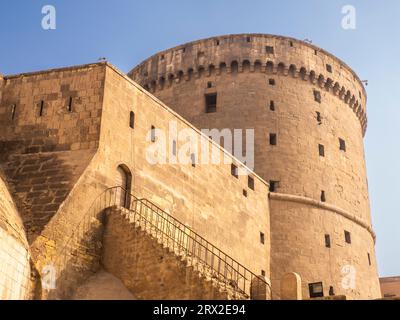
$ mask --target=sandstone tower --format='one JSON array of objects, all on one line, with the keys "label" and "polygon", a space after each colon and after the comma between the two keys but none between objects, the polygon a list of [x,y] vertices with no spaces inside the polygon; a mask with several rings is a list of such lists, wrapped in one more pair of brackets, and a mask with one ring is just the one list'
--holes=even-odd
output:
[{"label": "sandstone tower", "polygon": [[362,83],[354,72],[342,61],[316,46],[291,38],[259,34],[242,34],[216,37],[189,43],[155,54],[132,70],[128,75],[199,129],[210,128],[255,128],[255,162],[254,171],[270,184],[271,256],[271,278],[275,296],[279,297],[279,281],[286,272],[297,272],[303,280],[303,296],[308,297],[322,283],[324,293],[346,294],[356,298],[378,298],[380,294],[374,246],[375,237],[371,224],[363,141],[367,126],[366,107],[366,93]]}]

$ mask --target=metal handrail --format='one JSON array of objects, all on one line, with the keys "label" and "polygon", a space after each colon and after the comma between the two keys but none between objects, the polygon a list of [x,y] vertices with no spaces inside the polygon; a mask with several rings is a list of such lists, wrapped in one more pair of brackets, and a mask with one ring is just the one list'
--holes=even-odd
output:
[{"label": "metal handrail", "polygon": [[216,280],[219,284],[231,288],[233,291],[250,297],[251,290],[255,287],[261,286],[270,288],[270,284],[261,276],[255,274],[230,256],[222,251],[196,232],[147,199],[143,198],[140,199],[129,193],[121,187],[112,187],[107,189],[94,200],[88,211],[79,222],[64,246],[61,250],[56,260],[56,265],[61,271],[68,261],[67,252],[68,247],[75,238],[78,242],[91,227],[92,218],[101,219],[100,215],[105,209],[116,206],[125,208],[131,220],[133,217],[133,222],[153,237],[160,243],[176,253],[192,259],[192,267],[199,270],[202,268],[211,278]]}]

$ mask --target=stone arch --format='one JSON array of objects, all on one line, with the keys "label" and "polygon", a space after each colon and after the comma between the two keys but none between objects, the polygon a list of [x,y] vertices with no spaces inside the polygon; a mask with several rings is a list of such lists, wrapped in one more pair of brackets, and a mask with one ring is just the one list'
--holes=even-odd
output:
[{"label": "stone arch", "polygon": [[245,72],[249,72],[250,70],[250,68],[251,64],[249,60],[243,60],[242,65],[243,71]]},{"label": "stone arch", "polygon": [[275,64],[271,61],[268,61],[266,64],[266,72],[269,73],[273,73],[274,65]]},{"label": "stone arch", "polygon": [[220,73],[224,71],[226,71],[227,66],[225,62],[221,62],[219,65],[219,69]]},{"label": "stone arch", "polygon": [[320,74],[318,78],[318,82],[319,86],[322,86],[320,87],[324,86],[325,80],[325,79],[324,75]]},{"label": "stone arch", "polygon": [[182,80],[184,76],[184,72],[181,70],[180,71],[179,70],[177,74],[177,78],[180,82]]},{"label": "stone arch", "polygon": [[193,68],[189,68],[187,72],[187,80],[190,80],[193,76],[194,71]]},{"label": "stone arch", "polygon": [[171,86],[173,82],[174,78],[174,74],[170,73],[168,76],[168,85]]},{"label": "stone arch", "polygon": [[296,77],[297,75],[296,73],[297,69],[296,65],[292,64],[289,67],[288,73],[293,77]]},{"label": "stone arch", "polygon": [[325,88],[328,92],[330,89],[331,87],[332,89],[333,81],[331,78],[327,78],[326,82],[325,83]]},{"label": "stone arch", "polygon": [[339,92],[340,90],[340,84],[337,82],[336,81],[333,87],[333,92],[336,96]]},{"label": "stone arch", "polygon": [[286,66],[285,65],[283,62],[280,62],[277,67],[277,72],[283,74],[284,74]]},{"label": "stone arch", "polygon": [[350,99],[351,96],[351,92],[348,90],[347,89],[344,99],[345,103],[348,103]]},{"label": "stone arch", "polygon": [[309,76],[311,82],[314,83],[316,78],[316,74],[314,70],[311,70]]},{"label": "stone arch", "polygon": [[211,63],[208,67],[208,75],[210,76],[214,74],[215,73],[215,69],[216,69],[214,65],[212,64]]},{"label": "stone arch", "polygon": [[128,209],[130,208],[131,198],[132,174],[128,166],[124,164],[119,164],[121,165],[118,165],[116,174],[115,179],[115,184],[118,188],[116,189],[117,195],[116,199],[118,200],[117,204],[123,207]]},{"label": "stone arch", "polygon": [[256,60],[254,63],[254,71],[259,72],[261,72],[262,66],[262,64],[260,60]]},{"label": "stone arch", "polygon": [[307,75],[307,71],[305,67],[301,67],[299,72],[301,79],[305,80]]},{"label": "stone arch", "polygon": [[162,75],[159,79],[158,84],[159,82],[159,88],[162,89],[164,88],[165,82],[165,77],[163,76]]},{"label": "stone arch", "polygon": [[231,63],[231,72],[233,73],[237,73],[239,70],[239,65],[237,61],[235,60],[234,59]]},{"label": "stone arch", "polygon": [[205,71],[205,70],[204,66],[199,66],[197,70],[198,76],[201,77],[204,75]]}]

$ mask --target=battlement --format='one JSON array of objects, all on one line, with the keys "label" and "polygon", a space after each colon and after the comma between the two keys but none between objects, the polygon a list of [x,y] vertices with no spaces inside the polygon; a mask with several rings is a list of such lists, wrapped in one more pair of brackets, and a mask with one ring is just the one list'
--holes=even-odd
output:
[{"label": "battlement", "polygon": [[192,42],[157,53],[140,64],[127,74],[152,93],[186,81],[216,75],[246,72],[258,72],[277,75],[290,76],[310,83],[330,92],[350,106],[359,119],[364,136],[367,127],[366,102],[367,98],[364,86],[352,69],[339,59],[322,49],[308,43],[287,37],[257,34],[242,34],[216,37]]}]

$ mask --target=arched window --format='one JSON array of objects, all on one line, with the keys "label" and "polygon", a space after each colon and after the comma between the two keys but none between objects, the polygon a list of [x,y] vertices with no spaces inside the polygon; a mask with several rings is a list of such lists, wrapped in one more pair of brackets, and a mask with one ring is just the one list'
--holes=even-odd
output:
[{"label": "arched window", "polygon": [[132,179],[132,175],[129,169],[126,165],[119,165],[117,169],[116,176],[115,185],[120,188],[117,189],[117,196],[116,198],[117,202],[116,204],[128,209],[130,208],[131,197],[130,196]]},{"label": "arched window", "polygon": [[231,66],[231,72],[233,73],[237,73],[238,71],[238,62],[236,61],[232,61]]},{"label": "arched window", "polygon": [[246,72],[250,71],[250,61],[248,60],[244,60],[242,64],[243,71]]}]

